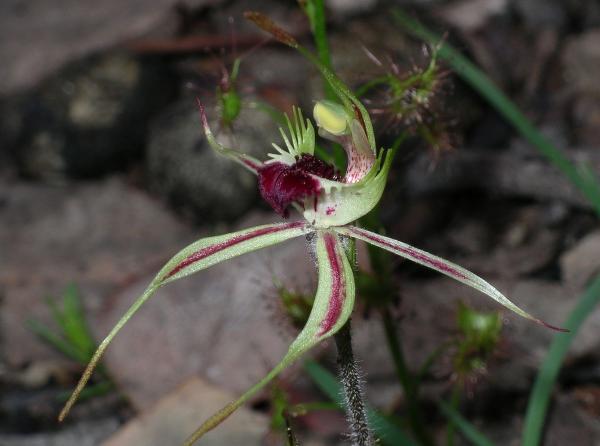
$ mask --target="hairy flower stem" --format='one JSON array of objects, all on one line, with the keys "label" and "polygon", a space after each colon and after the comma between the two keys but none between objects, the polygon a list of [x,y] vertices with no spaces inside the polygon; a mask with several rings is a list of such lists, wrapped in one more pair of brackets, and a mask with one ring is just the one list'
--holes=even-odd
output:
[{"label": "hairy flower stem", "polygon": [[407,367],[398,337],[394,320],[388,308],[383,306],[381,313],[387,343],[394,362],[398,378],[404,390],[410,424],[414,434],[421,444],[426,446],[434,444],[432,439],[425,427],[418,399],[417,383]]},{"label": "hairy flower stem", "polygon": [[350,319],[335,336],[335,340],[338,351],[338,363],[340,378],[343,388],[346,410],[351,432],[352,446],[371,446],[374,444],[373,437],[368,425],[366,406],[363,395],[363,391],[360,372],[357,364],[354,359],[352,347],[350,325],[351,327]]},{"label": "hairy flower stem", "polygon": [[296,438],[292,428],[291,425],[289,418],[287,414],[284,414],[284,416],[286,427],[286,434],[287,438],[286,445],[284,446],[299,446],[299,444]]}]

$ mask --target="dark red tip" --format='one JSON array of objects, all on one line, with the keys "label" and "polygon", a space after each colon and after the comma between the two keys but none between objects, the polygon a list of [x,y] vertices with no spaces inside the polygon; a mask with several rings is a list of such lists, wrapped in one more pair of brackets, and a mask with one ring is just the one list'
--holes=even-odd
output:
[{"label": "dark red tip", "polygon": [[555,326],[554,326],[543,321],[538,319],[535,320],[535,321],[540,324],[547,328],[548,328],[554,331],[566,333],[570,333],[570,330],[568,329],[562,328]]},{"label": "dark red tip", "polygon": [[205,129],[209,127],[204,105],[202,103],[199,97],[197,97],[196,100],[200,115],[202,124]]},{"label": "dark red tip", "polygon": [[244,11],[244,17],[248,20],[253,22],[259,27],[273,36],[278,41],[294,48],[298,48],[298,43],[294,37],[274,23],[272,20],[262,13],[254,11]]},{"label": "dark red tip", "polygon": [[307,173],[288,165],[278,162],[265,164],[258,172],[259,188],[261,195],[271,206],[277,213],[285,217],[289,215],[288,207],[291,203],[304,198],[317,195],[321,189],[319,181]]}]

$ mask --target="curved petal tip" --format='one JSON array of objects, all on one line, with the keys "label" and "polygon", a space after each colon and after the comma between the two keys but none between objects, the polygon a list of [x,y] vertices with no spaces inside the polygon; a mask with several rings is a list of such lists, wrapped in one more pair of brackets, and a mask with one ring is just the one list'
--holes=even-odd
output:
[{"label": "curved petal tip", "polygon": [[566,333],[570,333],[571,331],[568,329],[555,326],[545,322],[545,321],[537,319],[534,321],[541,325],[554,331]]}]

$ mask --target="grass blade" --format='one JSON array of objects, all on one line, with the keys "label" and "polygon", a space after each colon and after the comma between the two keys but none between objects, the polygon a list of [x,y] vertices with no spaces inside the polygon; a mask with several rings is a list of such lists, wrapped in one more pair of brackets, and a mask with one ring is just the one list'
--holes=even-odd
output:
[{"label": "grass blade", "polygon": [[[368,406],[367,411],[370,425],[373,429],[386,445],[403,446],[417,446],[400,428],[390,421],[384,416]],[[307,361],[303,366],[311,378],[322,391],[342,409],[344,406],[342,387],[336,377],[327,370],[314,361]]]},{"label": "grass blade", "polygon": [[45,326],[34,320],[31,320],[26,323],[31,331],[44,341],[69,358],[85,365],[89,359],[85,354],[81,352],[68,342]]},{"label": "grass blade", "polygon": [[86,322],[82,303],[77,288],[71,284],[66,288],[63,298],[62,307],[63,305],[62,317],[59,323],[66,339],[89,361],[96,347],[95,341]]},{"label": "grass blade", "polygon": [[554,337],[548,353],[539,371],[531,393],[526,413],[522,446],[536,446],[540,444],[544,422],[550,399],[561,366],[572,342],[584,321],[600,301],[600,274],[594,280],[579,300],[577,304],[567,319],[565,325],[571,332]]}]

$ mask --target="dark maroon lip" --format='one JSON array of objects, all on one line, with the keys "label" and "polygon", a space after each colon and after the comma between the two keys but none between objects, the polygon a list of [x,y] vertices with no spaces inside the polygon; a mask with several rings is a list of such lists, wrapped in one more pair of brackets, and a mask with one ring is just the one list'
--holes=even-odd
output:
[{"label": "dark maroon lip", "polygon": [[312,155],[304,154],[291,166],[277,161],[266,164],[259,168],[258,172],[259,190],[262,196],[278,214],[287,218],[289,214],[288,206],[294,203],[309,197],[318,197],[322,189],[319,178],[331,180],[339,180],[339,175],[333,166],[328,164]]}]

